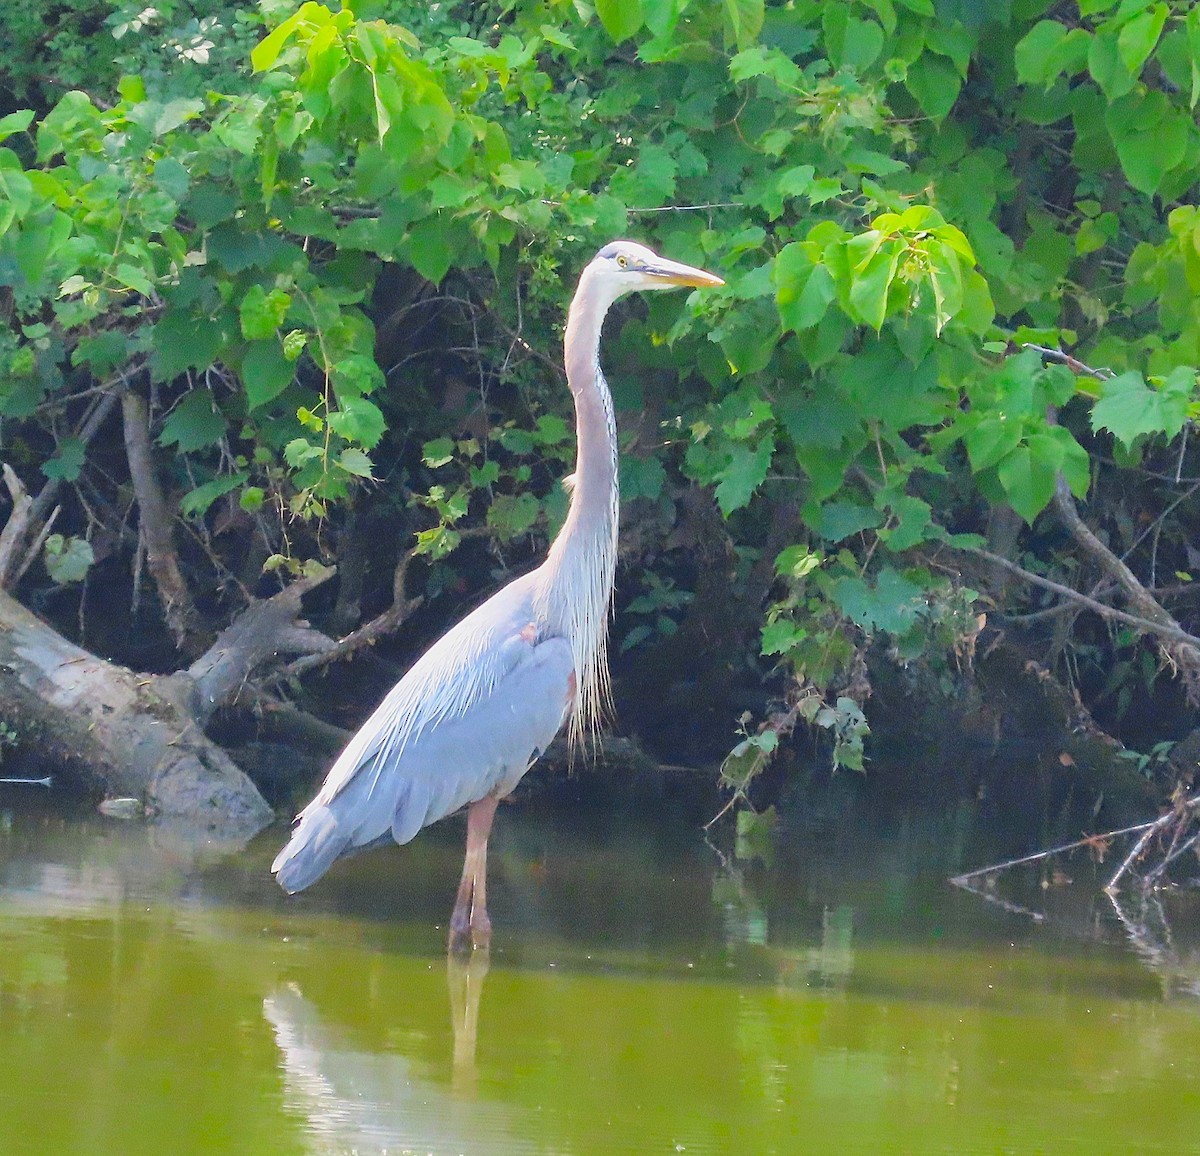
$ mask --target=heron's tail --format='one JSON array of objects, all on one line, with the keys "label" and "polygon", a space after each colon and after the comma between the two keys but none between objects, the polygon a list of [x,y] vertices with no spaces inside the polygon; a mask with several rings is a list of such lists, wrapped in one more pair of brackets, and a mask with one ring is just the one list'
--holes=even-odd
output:
[{"label": "heron's tail", "polygon": [[314,807],[306,809],[289,842],[279,853],[272,864],[271,869],[281,887],[290,894],[306,889],[324,874],[337,858],[347,851],[352,833],[329,806]]}]

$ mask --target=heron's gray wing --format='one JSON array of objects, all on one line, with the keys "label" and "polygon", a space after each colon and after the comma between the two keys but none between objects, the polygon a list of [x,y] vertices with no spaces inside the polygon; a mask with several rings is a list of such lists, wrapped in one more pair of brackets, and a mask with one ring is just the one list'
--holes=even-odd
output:
[{"label": "heron's gray wing", "polygon": [[391,834],[397,843],[407,843],[423,827],[489,795],[506,796],[559,731],[573,697],[573,661],[569,645],[563,638],[552,638],[540,643],[520,642],[521,656],[491,691],[479,697],[465,713],[446,718],[412,738],[395,768],[395,799],[391,812]]},{"label": "heron's gray wing", "polygon": [[533,626],[533,573],[514,580],[461,620],[427,650],[393,688],[343,750],[308,809],[329,804],[355,780],[365,775],[376,781],[386,766],[395,765],[413,738],[447,719],[464,716],[479,698],[491,692],[529,648],[529,634]]},{"label": "heron's gray wing", "polygon": [[489,794],[506,794],[561,727],[573,697],[573,660],[568,642],[561,638],[538,639],[533,619],[530,575],[509,585],[447,633],[412,667],[346,747],[315,799],[304,809],[291,839],[271,867],[289,892],[308,886],[340,855],[390,834],[399,842],[407,842],[423,826]]}]

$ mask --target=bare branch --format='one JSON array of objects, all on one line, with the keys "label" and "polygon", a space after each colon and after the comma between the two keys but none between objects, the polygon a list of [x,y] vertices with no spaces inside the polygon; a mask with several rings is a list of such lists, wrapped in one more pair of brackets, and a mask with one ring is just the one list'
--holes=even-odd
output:
[{"label": "bare branch", "polygon": [[1108,368],[1095,369],[1088,366],[1064,351],[1031,343],[1023,343],[1022,348],[1032,350],[1040,354],[1044,359],[1066,365],[1073,373],[1092,377],[1102,380],[1112,379],[1117,376],[1115,372]]},{"label": "bare branch", "polygon": [[[406,591],[408,568],[417,556],[416,548],[410,548],[401,557],[396,566],[393,577],[393,601],[390,607],[340,640],[327,650],[305,655],[284,666],[264,683],[265,689],[270,689],[285,681],[296,678],[310,671],[347,657],[399,629],[424,602],[424,596],[408,597]],[[456,531],[464,539],[487,536],[491,531],[485,526],[475,526]]]},{"label": "bare branch", "polygon": [[[107,391],[99,396],[73,436],[85,446],[92,442],[116,405],[118,395],[110,383],[101,388]],[[31,512],[31,521],[40,521],[47,517],[56,500],[62,484],[62,478],[53,478],[48,480],[33,500]]]},{"label": "bare branch", "polygon": [[1123,560],[1111,551],[1082,520],[1065,479],[1060,474],[1057,479],[1054,500],[1056,511],[1075,541],[1089,553],[1105,573],[1119,583],[1131,603],[1138,611],[1148,630],[1158,636],[1166,656],[1182,672],[1189,699],[1195,704],[1200,698],[1200,639],[1187,633],[1141,582]]},{"label": "bare branch", "polygon": [[8,464],[3,463],[3,479],[13,503],[13,508],[0,535],[0,588],[9,589],[13,586],[25,555],[25,544],[30,525],[30,513],[33,502],[19,478]]},{"label": "bare branch", "polygon": [[317,653],[334,649],[334,641],[299,618],[303,596],[332,577],[336,570],[329,568],[291,584],[270,598],[253,602],[219,636],[213,645],[191,665],[187,672],[198,688],[200,700],[197,713],[201,720],[207,719],[216,708],[233,697],[258,665],[283,651]]},{"label": "bare branch", "polygon": [[408,567],[416,556],[416,549],[412,548],[405,552],[397,564],[393,578],[393,601],[390,607],[334,644],[326,651],[304,655],[281,668],[266,684],[272,686],[297,677],[309,671],[347,657],[398,629],[423,603],[423,597],[408,598],[405,590]]},{"label": "bare branch", "polygon": [[178,648],[183,649],[193,632],[196,616],[189,589],[183,576],[172,535],[172,521],[167,503],[155,473],[149,429],[149,414],[146,401],[134,388],[128,388],[122,395],[125,444],[131,480],[140,512],[139,522],[146,547],[147,562],[157,589],[166,621]]},{"label": "bare branch", "polygon": [[[1116,891],[1122,879],[1138,859],[1151,839],[1174,823],[1186,825],[1191,822],[1194,812],[1200,805],[1200,794],[1175,802],[1171,809],[1150,824],[1103,889],[1110,894]],[[1178,834],[1173,842],[1178,843]]]},{"label": "bare branch", "polygon": [[1103,617],[1123,622],[1142,630],[1176,642],[1200,647],[1200,638],[1189,633],[1177,625],[1171,626],[1127,613],[1101,602],[1070,587],[1032,572],[1002,556],[980,548],[959,545],[957,548],[973,554],[1006,569],[1029,584],[1049,590],[1080,605],[1092,610]]},{"label": "bare branch", "polygon": [[1088,845],[1093,845],[1102,840],[1106,841],[1123,835],[1142,832],[1154,826],[1157,820],[1147,822],[1083,838],[1034,853],[997,863],[952,877],[949,882],[956,886],[966,886],[971,880],[996,874],[1007,869],[1040,861],[1049,857]]}]

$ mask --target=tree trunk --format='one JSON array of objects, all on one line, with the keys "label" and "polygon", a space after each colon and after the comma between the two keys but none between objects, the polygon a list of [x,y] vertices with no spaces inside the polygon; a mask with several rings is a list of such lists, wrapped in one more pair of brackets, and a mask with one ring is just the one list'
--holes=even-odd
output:
[{"label": "tree trunk", "polygon": [[74,785],[112,795],[136,796],[162,816],[199,824],[227,834],[250,835],[272,821],[273,813],[248,777],[203,732],[198,687],[186,673],[165,676],[141,675],[98,657],[68,641],[7,594],[0,591],[0,714],[17,736],[18,745],[36,745],[38,755],[58,765],[61,775]]}]

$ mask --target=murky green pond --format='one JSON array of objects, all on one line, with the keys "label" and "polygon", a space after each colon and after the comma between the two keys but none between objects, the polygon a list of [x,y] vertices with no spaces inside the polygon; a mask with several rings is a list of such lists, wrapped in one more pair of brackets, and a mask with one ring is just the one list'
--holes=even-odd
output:
[{"label": "murky green pond", "polygon": [[15,792],[0,797],[0,1153],[48,1156],[148,1153],[1105,1153],[1200,1153],[1200,972],[1183,944],[1200,922],[1186,895],[1172,903],[1170,941],[1155,933],[1133,946],[1117,914],[1080,878],[1030,895],[1051,917],[1036,921],[949,888],[947,864],[916,849],[952,844],[945,830],[896,827],[874,840],[792,838],[795,853],[771,867],[725,863],[687,820],[536,806],[505,808],[493,839],[491,909],[497,930],[489,965],[447,966],[442,929],[458,874],[461,832],[451,823],[425,833],[416,844],[347,861],[308,895],[287,901],[266,874],[281,831],[225,856],[153,828],[16,807]]}]

